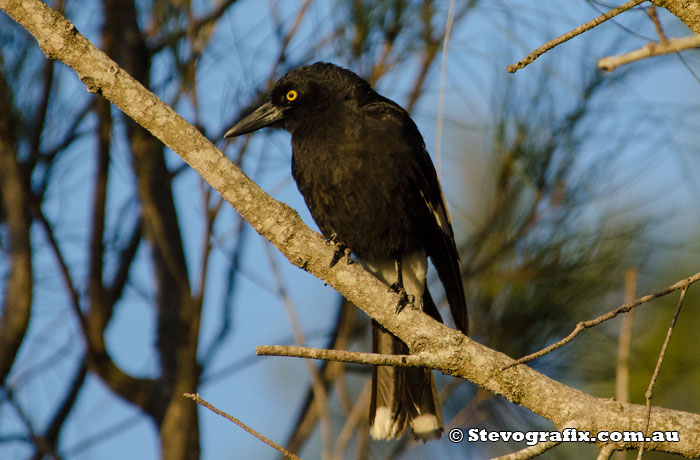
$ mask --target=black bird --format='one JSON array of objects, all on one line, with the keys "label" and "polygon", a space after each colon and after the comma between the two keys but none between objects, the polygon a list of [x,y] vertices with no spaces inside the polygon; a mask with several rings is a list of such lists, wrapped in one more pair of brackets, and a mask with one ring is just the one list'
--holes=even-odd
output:
[{"label": "black bird", "polygon": [[[329,63],[317,63],[290,71],[275,84],[267,101],[225,133],[226,138],[242,135],[267,126],[281,128],[291,133],[292,154],[292,174],[313,218],[326,238],[337,246],[332,266],[347,247],[371,273],[401,295],[397,313],[404,305],[413,304],[441,322],[440,315],[426,287],[427,257],[431,258],[445,289],[447,298],[456,326],[466,334],[468,330],[468,317],[453,232],[436,173],[419,130],[406,111],[399,105],[375,92],[368,83],[351,71]],[[375,367],[373,371],[372,393],[370,409],[370,432],[374,439],[389,439],[400,436],[408,423],[416,437],[423,440],[440,437],[443,429],[441,412],[431,369]],[[388,354],[408,354],[407,346],[373,321],[373,352]]]}]

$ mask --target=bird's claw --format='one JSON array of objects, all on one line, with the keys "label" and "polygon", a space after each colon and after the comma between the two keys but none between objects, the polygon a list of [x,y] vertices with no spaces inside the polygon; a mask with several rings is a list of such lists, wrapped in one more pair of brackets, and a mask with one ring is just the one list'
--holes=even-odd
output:
[{"label": "bird's claw", "polygon": [[335,245],[336,243],[337,235],[336,233],[332,233],[330,236],[325,239],[326,244],[328,245],[333,244]]},{"label": "bird's claw", "polygon": [[409,305],[414,309],[415,303],[415,296],[407,294],[405,288],[398,283],[394,283],[389,287],[388,291],[396,293],[399,295],[399,300],[396,306],[395,313],[398,315],[405,307]]},{"label": "bird's claw", "polygon": [[337,233],[332,233],[326,240],[326,244],[334,246],[334,253],[330,265],[331,268],[335,266],[342,258],[345,258],[348,265],[353,263],[351,256],[351,249],[341,242],[337,241]]}]

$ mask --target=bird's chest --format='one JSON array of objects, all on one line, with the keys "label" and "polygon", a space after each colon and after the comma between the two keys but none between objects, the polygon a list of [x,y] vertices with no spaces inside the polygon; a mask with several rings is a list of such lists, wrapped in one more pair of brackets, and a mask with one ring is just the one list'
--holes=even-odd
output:
[{"label": "bird's chest", "polygon": [[361,129],[340,125],[336,125],[333,130],[326,126],[322,129],[316,129],[311,132],[293,136],[292,141],[292,173],[303,194],[316,190],[334,194],[348,194],[356,183],[362,181],[361,172],[376,168],[361,141]]},{"label": "bird's chest", "polygon": [[316,223],[326,238],[335,233],[338,239],[349,246],[359,257],[381,253],[387,255],[403,251],[408,242],[406,234],[410,229],[396,222],[397,204],[401,202],[401,185],[395,165],[391,164],[391,153],[378,147],[377,143],[367,138],[367,131],[359,124],[352,125],[331,121],[327,125],[296,133],[292,136],[292,174]]},{"label": "bird's chest", "polygon": [[367,199],[369,194],[367,188],[372,185],[362,173],[376,168],[361,141],[361,128],[331,122],[329,126],[317,127],[293,136],[292,141],[292,174],[314,217],[319,224],[337,215],[359,214],[362,210],[352,206],[360,199]]}]

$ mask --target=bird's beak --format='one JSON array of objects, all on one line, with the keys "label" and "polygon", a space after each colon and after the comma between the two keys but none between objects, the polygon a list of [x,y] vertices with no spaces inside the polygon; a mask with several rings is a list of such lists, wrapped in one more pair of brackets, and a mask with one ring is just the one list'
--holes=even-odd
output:
[{"label": "bird's beak", "polygon": [[264,127],[269,126],[285,117],[281,109],[275,106],[268,100],[251,113],[237,123],[225,133],[224,137],[229,138],[238,136],[252,132]]}]

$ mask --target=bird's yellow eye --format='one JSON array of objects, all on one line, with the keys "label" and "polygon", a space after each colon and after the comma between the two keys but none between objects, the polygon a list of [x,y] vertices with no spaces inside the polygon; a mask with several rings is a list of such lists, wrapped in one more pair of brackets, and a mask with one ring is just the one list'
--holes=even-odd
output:
[{"label": "bird's yellow eye", "polygon": [[298,93],[294,90],[290,90],[286,95],[286,99],[291,102],[292,101],[293,101],[298,97]]}]

